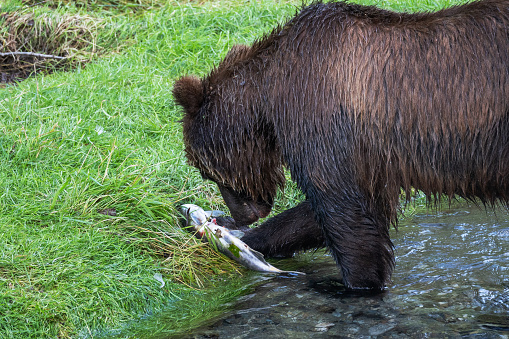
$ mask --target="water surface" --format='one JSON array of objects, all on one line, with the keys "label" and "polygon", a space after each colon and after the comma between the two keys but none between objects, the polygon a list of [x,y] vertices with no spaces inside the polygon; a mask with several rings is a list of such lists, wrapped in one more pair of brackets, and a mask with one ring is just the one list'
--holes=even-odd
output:
[{"label": "water surface", "polygon": [[338,270],[331,257],[324,252],[306,253],[284,261],[272,262],[282,269],[295,269],[305,272],[306,276],[270,275],[256,274],[246,283],[251,285],[244,296],[232,303],[225,305],[223,314],[205,325],[178,336],[192,338],[322,338],[332,337],[345,338],[443,338],[509,338],[509,216],[505,210],[485,211],[477,206],[424,215],[417,215],[409,222],[401,224],[398,231],[391,231],[396,250],[396,266],[391,285],[384,293],[376,295],[360,295],[345,291],[338,278]]}]

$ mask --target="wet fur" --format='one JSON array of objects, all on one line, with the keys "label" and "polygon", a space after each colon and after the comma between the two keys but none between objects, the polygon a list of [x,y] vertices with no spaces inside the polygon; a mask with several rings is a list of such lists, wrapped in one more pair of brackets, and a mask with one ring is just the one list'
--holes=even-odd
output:
[{"label": "wet fur", "polygon": [[203,79],[184,77],[175,84],[174,93],[177,102],[185,109],[184,138],[188,159],[206,178],[255,198],[270,201],[284,181],[282,166],[286,165],[307,199],[304,203],[275,217],[246,235],[245,243],[267,255],[289,255],[295,251],[327,245],[341,268],[346,286],[353,288],[382,288],[389,282],[394,263],[393,249],[388,230],[391,223],[395,223],[401,189],[410,197],[412,187],[424,192],[431,201],[441,196],[477,199],[489,205],[500,201],[507,205],[509,198],[509,0],[488,0],[446,9],[435,13],[405,14],[345,3],[316,3],[304,8],[293,18],[250,46],[235,46],[213,71]]}]

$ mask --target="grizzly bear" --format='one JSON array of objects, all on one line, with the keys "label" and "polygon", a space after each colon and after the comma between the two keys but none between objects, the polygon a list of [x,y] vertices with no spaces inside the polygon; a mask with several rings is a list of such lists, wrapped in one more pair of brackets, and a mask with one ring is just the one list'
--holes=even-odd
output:
[{"label": "grizzly bear", "polygon": [[349,288],[381,290],[389,283],[394,264],[393,246],[389,236],[389,227],[396,224],[401,192],[409,199],[414,188],[423,192],[431,203],[442,196],[449,198],[458,196],[488,205],[509,202],[509,0],[484,0],[429,13],[400,13],[342,2],[315,3],[301,9],[297,15],[248,46],[234,46],[219,65],[201,79],[187,75],[176,82],[173,91],[176,102],[184,109],[183,130],[185,149],[189,163],[197,168],[203,177],[216,182],[237,226],[248,225],[270,213],[277,190],[285,184],[284,165],[307,199],[247,232],[243,239],[248,245],[268,256],[289,256],[298,251],[327,246],[341,269],[344,285]]}]

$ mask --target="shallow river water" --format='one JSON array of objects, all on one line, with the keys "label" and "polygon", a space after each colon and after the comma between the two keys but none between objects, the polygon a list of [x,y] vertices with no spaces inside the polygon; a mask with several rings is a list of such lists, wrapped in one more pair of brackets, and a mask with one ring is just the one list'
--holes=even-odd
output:
[{"label": "shallow river water", "polygon": [[487,212],[477,207],[472,207],[425,215],[415,216],[412,221],[400,225],[399,230],[391,233],[396,250],[396,266],[391,285],[384,293],[376,295],[361,295],[347,292],[338,281],[338,270],[331,257],[322,252],[302,254],[292,259],[273,263],[278,267],[286,269],[297,269],[305,272],[306,276],[277,276],[257,275],[252,278],[252,289],[237,301],[225,306],[225,313],[202,327],[178,336],[189,338],[316,338],[328,337],[349,338],[509,338],[509,217],[506,211]]},{"label": "shallow river water", "polygon": [[346,291],[339,281],[339,271],[332,259],[325,251],[309,252],[282,261],[270,261],[279,269],[304,271],[307,275],[270,275],[253,272],[245,277],[245,294],[220,308],[217,316],[186,332],[174,328],[164,319],[171,309],[149,317],[116,337],[161,339],[166,338],[292,338],[509,338],[509,215],[506,210],[488,211],[478,207],[465,207],[416,216],[409,221],[400,224],[398,231],[392,229],[391,234],[395,247],[396,265],[391,284],[384,293],[373,295],[363,295]]}]

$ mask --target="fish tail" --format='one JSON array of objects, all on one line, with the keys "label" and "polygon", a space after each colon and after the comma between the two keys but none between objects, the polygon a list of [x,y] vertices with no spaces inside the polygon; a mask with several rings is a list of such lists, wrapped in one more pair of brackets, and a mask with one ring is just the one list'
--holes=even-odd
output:
[{"label": "fish tail", "polygon": [[296,271],[287,271],[281,270],[269,264],[269,270],[268,268],[267,272],[276,273],[283,273],[292,274],[305,275],[305,273]]}]

